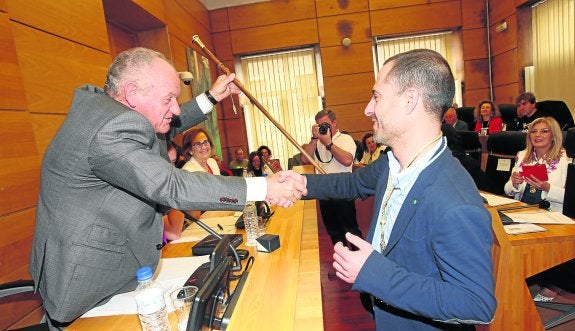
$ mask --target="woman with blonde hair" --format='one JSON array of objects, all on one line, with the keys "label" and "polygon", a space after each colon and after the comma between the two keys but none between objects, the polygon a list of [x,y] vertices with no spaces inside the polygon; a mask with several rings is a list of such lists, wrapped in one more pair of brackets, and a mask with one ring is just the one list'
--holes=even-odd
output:
[{"label": "woman with blonde hair", "polygon": [[[550,117],[543,117],[534,120],[529,126],[526,141],[526,149],[518,153],[516,162],[509,180],[505,185],[504,190],[508,196],[512,196],[516,199],[531,204],[536,204],[543,200],[547,200],[550,204],[550,210],[555,211],[562,212],[565,189],[565,185],[569,160],[562,146],[563,136],[560,128],[556,120]],[[543,180],[532,175],[523,175],[523,166],[540,164],[545,165],[547,176],[547,180]]]},{"label": "woman with blonde hair", "polygon": [[501,118],[501,114],[497,105],[491,101],[487,100],[481,102],[474,110],[474,116],[476,123],[474,131],[478,132],[482,135],[486,135],[502,131],[503,129],[503,122]]}]

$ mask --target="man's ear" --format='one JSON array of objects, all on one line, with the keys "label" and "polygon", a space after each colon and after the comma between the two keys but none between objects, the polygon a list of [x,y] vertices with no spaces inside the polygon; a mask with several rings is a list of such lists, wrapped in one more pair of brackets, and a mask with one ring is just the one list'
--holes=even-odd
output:
[{"label": "man's ear", "polygon": [[419,102],[421,102],[419,93],[416,89],[412,88],[408,88],[403,92],[403,96],[405,104],[405,108],[408,114],[415,110],[415,109]]},{"label": "man's ear", "polygon": [[136,83],[132,82],[127,82],[124,86],[122,91],[127,104],[130,108],[136,108],[136,107],[138,103],[138,87]]}]

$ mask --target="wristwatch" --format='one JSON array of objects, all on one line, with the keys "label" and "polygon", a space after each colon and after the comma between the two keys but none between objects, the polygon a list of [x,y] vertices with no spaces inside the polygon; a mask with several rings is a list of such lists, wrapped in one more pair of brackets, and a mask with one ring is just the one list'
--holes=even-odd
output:
[{"label": "wristwatch", "polygon": [[325,145],[325,148],[329,151],[331,151],[332,145],[333,147],[333,142],[331,142],[327,145]]}]

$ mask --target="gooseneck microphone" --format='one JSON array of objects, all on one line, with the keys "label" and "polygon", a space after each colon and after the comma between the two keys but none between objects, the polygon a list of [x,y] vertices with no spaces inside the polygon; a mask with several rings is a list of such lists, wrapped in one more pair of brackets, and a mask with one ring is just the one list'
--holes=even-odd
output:
[{"label": "gooseneck microphone", "polygon": [[[222,236],[216,232],[200,220],[190,215],[186,212],[184,211],[180,211],[184,214],[185,218],[195,223],[207,232],[215,237],[220,240],[222,240]],[[235,261],[235,265],[232,266],[232,270],[235,271],[240,271],[242,268],[241,261],[238,254],[236,249],[230,241],[229,245],[229,249],[230,248],[234,256]]]}]

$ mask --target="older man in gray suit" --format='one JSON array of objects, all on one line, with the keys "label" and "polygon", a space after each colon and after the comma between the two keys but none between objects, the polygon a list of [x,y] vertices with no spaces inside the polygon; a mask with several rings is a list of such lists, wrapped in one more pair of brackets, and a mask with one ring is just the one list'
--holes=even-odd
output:
[{"label": "older man in gray suit", "polygon": [[177,134],[205,119],[215,103],[240,90],[232,83],[234,75],[218,77],[211,89],[180,108],[176,99],[180,92],[180,82],[176,71],[160,53],[144,48],[134,48],[121,53],[110,66],[104,90],[93,86],[85,86],[77,89],[67,117],[44,154],[30,271],[43,299],[44,307],[49,315],[51,328],[63,327],[93,307],[106,302],[112,295],[136,289],[136,269],[145,265],[158,266],[163,230],[162,213],[167,207],[188,210],[241,210],[247,200],[265,200],[286,207],[306,193],[302,177],[292,172],[282,172],[266,178],[223,177],[183,171],[172,166],[167,155],[164,133]]}]

